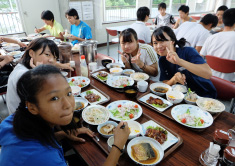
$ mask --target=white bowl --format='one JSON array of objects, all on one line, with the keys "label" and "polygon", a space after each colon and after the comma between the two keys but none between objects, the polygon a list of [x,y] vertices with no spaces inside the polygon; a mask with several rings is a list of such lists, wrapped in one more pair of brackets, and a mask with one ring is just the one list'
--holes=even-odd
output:
[{"label": "white bowl", "polygon": [[[186,97],[186,96],[185,94],[184,101],[188,104],[196,105],[196,100],[195,102],[187,100]],[[197,100],[199,98],[197,95]]]},{"label": "white bowl", "polygon": [[182,92],[178,91],[169,91],[166,93],[166,97],[168,101],[174,104],[178,104],[178,103],[182,102],[183,98],[184,98],[184,94]]},{"label": "white bowl", "polygon": [[81,92],[81,88],[78,86],[69,86],[71,87],[73,96],[77,97],[78,96],[79,96]]},{"label": "white bowl", "polygon": [[116,122],[112,121],[108,121],[104,123],[97,126],[97,129],[100,134],[105,138],[109,138],[109,137],[113,136],[113,134],[107,135],[100,132],[100,129],[104,126],[108,124],[111,124],[115,126],[116,128],[118,125]]},{"label": "white bowl", "polygon": [[115,76],[121,75],[123,70],[122,68],[111,68],[110,71],[111,74]]},{"label": "white bowl", "polygon": [[187,90],[186,86],[180,84],[176,84],[172,86],[172,90],[176,91],[174,90],[179,91],[183,93],[187,93],[188,90]]},{"label": "white bowl", "polygon": [[144,80],[145,81],[149,79],[149,75],[145,73],[139,72],[137,72],[130,75],[130,76],[133,80],[138,81]]},{"label": "white bowl", "polygon": [[[112,146],[114,143],[114,136],[113,136],[109,137],[109,139],[107,140],[108,148],[109,153],[110,152],[112,148]],[[125,144],[123,148],[124,150],[125,148]],[[120,147],[119,146],[119,148],[120,148]],[[122,154],[123,154],[123,153],[122,152]]]},{"label": "white bowl", "polygon": [[[135,71],[131,69],[127,69],[123,70],[123,75],[129,76],[134,73],[135,73]],[[127,72],[132,72],[129,74],[125,72]]]},{"label": "white bowl", "polygon": [[130,133],[128,139],[132,139],[136,137],[140,134],[141,134],[142,130],[142,128],[140,124],[141,123],[139,123],[136,121],[127,121],[128,125],[128,126],[130,129]]},{"label": "white bowl", "polygon": [[[74,97],[75,101],[75,111],[79,111],[83,109],[88,105],[88,101],[85,99],[81,97]],[[79,103],[77,102],[82,102],[84,105],[84,107],[78,110],[77,108],[76,110],[76,103]]]},{"label": "white bowl", "polygon": [[152,83],[150,86],[150,88],[151,92],[152,92],[157,95],[159,96],[163,96],[167,93],[156,92],[154,89],[158,87],[161,87],[168,88],[168,91],[171,91],[172,89],[172,87],[167,84],[163,83]]}]

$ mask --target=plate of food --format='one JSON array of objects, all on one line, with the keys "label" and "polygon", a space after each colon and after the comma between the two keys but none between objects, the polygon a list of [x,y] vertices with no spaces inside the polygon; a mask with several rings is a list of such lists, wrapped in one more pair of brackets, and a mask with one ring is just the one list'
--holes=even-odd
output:
[{"label": "plate of food", "polygon": [[102,71],[98,71],[100,72],[93,73],[92,76],[99,80],[103,82],[107,81],[109,74],[108,72]]},{"label": "plate of food", "polygon": [[136,137],[129,142],[127,146],[127,152],[129,156],[132,160],[138,164],[143,165],[155,165],[159,163],[163,158],[164,156],[164,152],[160,144],[155,140],[151,138],[147,137]]},{"label": "plate of food", "polygon": [[156,109],[161,112],[165,111],[167,109],[173,105],[172,103],[154,94],[150,93],[147,94],[139,99],[140,101],[149,105],[155,109]]},{"label": "plate of food", "polygon": [[89,103],[89,104],[94,105],[99,103],[103,103],[109,101],[109,99],[108,99],[103,95],[95,89],[92,89],[88,90],[84,92],[81,93],[80,96],[86,99]]},{"label": "plate of food", "polygon": [[187,90],[186,86],[178,84],[174,85],[172,87],[173,92],[175,89],[175,91],[179,91],[183,93],[187,93],[188,90]]},{"label": "plate of food", "polygon": [[166,92],[172,89],[171,86],[167,85],[169,84],[161,83],[152,83],[150,86],[150,88],[151,92],[159,96],[163,96],[167,93]]},{"label": "plate of food", "polygon": [[83,88],[87,87],[90,83],[90,79],[86,77],[81,76],[77,76],[75,77],[71,77],[67,79],[68,82],[70,86],[78,86],[82,88]]},{"label": "plate of food", "polygon": [[114,135],[114,131],[115,129],[118,125],[116,122],[112,121],[108,121],[104,123],[97,126],[97,130],[104,138],[108,138]]},{"label": "plate of food", "polygon": [[209,112],[212,113],[212,114],[221,112],[225,110],[225,105],[219,101],[211,98],[202,98],[204,97],[200,98],[196,101],[196,103],[201,109]]},{"label": "plate of food", "polygon": [[150,120],[142,124],[142,131],[143,129],[142,135],[148,137],[152,138],[159,142],[159,143],[164,151],[173,145],[178,142],[178,138],[176,137],[171,133],[165,129],[161,126],[154,122],[155,121]]},{"label": "plate of food", "polygon": [[124,71],[123,69],[123,74],[127,76],[129,76],[134,73],[136,72],[132,69],[125,69]]},{"label": "plate of food", "polygon": [[135,120],[139,118],[142,114],[142,109],[140,105],[132,101],[126,100],[119,100],[115,101],[106,106],[107,110],[111,111],[110,112],[110,118],[116,121],[122,121]]},{"label": "plate of food", "polygon": [[108,63],[106,66],[106,68],[110,69],[111,68],[120,68],[125,67],[123,64],[119,63]]},{"label": "plate of food", "polygon": [[137,81],[145,80],[145,81],[149,79],[149,75],[145,73],[137,72],[134,73],[129,76],[134,80]]},{"label": "plate of food", "polygon": [[15,56],[21,54],[21,51],[12,51],[14,52],[10,52],[6,55]]},{"label": "plate of food", "polygon": [[186,94],[184,98],[184,101],[188,104],[196,104],[197,99],[199,98],[197,94],[194,92],[190,90],[192,89],[188,88],[188,92]]},{"label": "plate of food", "polygon": [[174,119],[179,123],[185,126],[192,128],[199,129],[206,128],[212,125],[213,123],[213,118],[210,113],[207,112],[202,110],[198,107],[193,105],[185,104],[175,106],[171,111],[171,114]]},{"label": "plate of food", "polygon": [[75,101],[75,111],[79,111],[83,109],[88,105],[88,101],[85,99],[81,97],[74,97]]},{"label": "plate of food", "polygon": [[99,105],[93,105],[86,107],[83,111],[82,113],[82,117],[85,122],[92,125],[97,125],[102,124],[108,121],[110,114],[108,110],[103,106]]},{"label": "plate of food", "polygon": [[108,85],[114,88],[123,88],[127,86],[132,86],[134,84],[134,80],[132,78],[125,76],[111,76],[113,77],[108,77],[107,81],[106,82]]}]

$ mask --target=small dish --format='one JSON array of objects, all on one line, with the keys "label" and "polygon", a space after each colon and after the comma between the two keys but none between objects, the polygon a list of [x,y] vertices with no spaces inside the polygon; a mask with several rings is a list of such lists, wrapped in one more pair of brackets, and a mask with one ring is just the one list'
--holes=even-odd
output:
[{"label": "small dish", "polygon": [[124,65],[120,63],[108,63],[106,66],[106,68],[110,69],[111,68],[120,68],[124,67]]},{"label": "small dish", "polygon": [[81,97],[74,97],[75,101],[75,111],[79,111],[85,109],[83,108],[87,107],[88,103],[89,102],[85,99]]},{"label": "small dish", "polygon": [[[150,86],[150,88],[151,92],[159,96],[164,96],[168,90],[169,91],[172,90],[172,87],[167,84],[163,83],[152,83]],[[164,91],[164,93],[159,91],[159,92],[154,89],[159,88],[167,90],[166,91],[165,93]]]},{"label": "small dish", "polygon": [[138,81],[144,80],[145,81],[149,79],[149,75],[145,73],[137,72],[134,73],[129,76],[133,79],[133,80]]},{"label": "small dish", "polygon": [[129,129],[130,129],[130,133],[128,139],[132,139],[136,137],[142,133],[142,128],[140,124],[141,123],[139,123],[136,121],[127,121]]},{"label": "small dish", "polygon": [[172,90],[174,91],[176,91],[174,90],[179,91],[183,93],[187,93],[188,90],[187,90],[186,86],[178,84],[172,86]]},{"label": "small dish", "polygon": [[177,104],[182,102],[184,98],[184,94],[182,92],[178,91],[174,90],[176,91],[169,91],[166,93],[166,97],[168,101],[174,104]]},{"label": "small dish", "polygon": [[126,96],[127,97],[133,99],[135,99],[138,93],[138,88],[134,86],[128,86],[124,87],[124,92]]},{"label": "small dish", "polygon": [[123,70],[123,75],[129,76],[134,73],[135,73],[135,71],[131,69],[127,69]]},{"label": "small dish", "polygon": [[101,61],[102,64],[105,68],[107,64],[112,63],[112,60],[110,59],[104,59],[102,60]]},{"label": "small dish", "polygon": [[104,123],[97,126],[97,130],[104,138],[108,138],[114,135],[115,134],[105,134],[100,131],[102,127],[108,124],[110,124],[114,126],[115,128],[119,125],[115,122],[113,121],[108,121]]},{"label": "small dish", "polygon": [[73,96],[77,97],[78,96],[79,96],[81,92],[81,88],[78,86],[69,86],[71,87]]},{"label": "small dish", "polygon": [[110,74],[114,75],[112,76],[117,76],[122,74],[123,69],[121,68],[110,68]]}]

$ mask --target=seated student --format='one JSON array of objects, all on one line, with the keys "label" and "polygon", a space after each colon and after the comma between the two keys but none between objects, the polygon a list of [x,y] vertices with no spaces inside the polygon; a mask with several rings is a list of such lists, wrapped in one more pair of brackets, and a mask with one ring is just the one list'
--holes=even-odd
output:
[{"label": "seated student", "polygon": [[172,27],[175,23],[176,23],[174,17],[170,14],[166,13],[166,4],[162,2],[162,3],[159,4],[158,7],[159,14],[157,16],[155,21],[155,25],[157,25],[157,27],[166,26]]},{"label": "seated student", "polygon": [[1,37],[0,35],[0,45],[2,42],[13,43],[17,44],[21,47],[26,47],[28,46],[24,43],[20,42],[20,41],[5,37]]},{"label": "seated student", "polygon": [[20,63],[18,63],[12,72],[9,77],[6,97],[7,105],[9,113],[10,114],[14,113],[19,104],[20,100],[18,94],[17,96],[16,87],[17,82],[22,75],[29,70],[41,64],[51,64],[57,66],[58,68],[74,70],[68,65],[70,64],[64,64],[56,63],[56,59],[58,59],[59,55],[59,51],[57,46],[54,42],[54,41],[46,39],[47,38],[39,38],[32,41],[31,42],[27,48],[22,58]]},{"label": "seated student", "polygon": [[63,37],[63,32],[64,30],[62,26],[55,20],[54,21],[54,16],[52,12],[50,10],[46,10],[41,13],[41,18],[45,23],[45,24],[42,28],[38,29],[35,29],[35,32],[38,33],[39,33],[45,30],[49,30],[52,37],[53,36],[57,38],[55,39],[61,39],[61,40],[65,39]]},{"label": "seated student", "polygon": [[[217,94],[216,90],[211,81],[209,80],[211,76],[211,68],[207,65],[205,61],[194,48],[190,47],[184,47],[186,40],[183,38],[177,40],[175,35],[171,28],[167,27],[168,26],[164,26],[157,29],[153,32],[152,39],[152,43],[155,50],[160,56],[159,60],[160,76],[160,80],[168,84],[169,85],[173,85],[177,83],[183,84],[183,86],[186,81],[189,88],[197,93],[197,95],[204,97],[216,98]],[[177,70],[181,67],[187,69],[183,71],[183,74]],[[176,47],[177,44],[180,47]]]},{"label": "seated student", "polygon": [[[200,54],[204,56],[206,55],[210,55],[225,59],[235,60],[235,34],[234,30],[235,26],[235,8],[232,8],[225,11],[223,17],[224,26],[224,30],[222,32],[215,34],[211,36],[206,40],[200,53]],[[212,75],[230,81],[235,81],[235,73],[223,73],[212,70]]]},{"label": "seated student", "polygon": [[177,28],[183,23],[187,21],[190,22],[196,22],[196,20],[191,17],[189,17],[189,7],[185,5],[181,5],[178,10],[180,18],[176,21],[176,23],[173,28],[175,29]]},{"label": "seated student", "polygon": [[13,61],[14,57],[13,59],[13,56],[7,55],[4,56],[0,54],[0,93],[5,92],[6,92],[7,88],[7,84],[9,75],[8,73],[10,72],[7,68],[7,71],[5,71],[5,65],[6,65]]},{"label": "seated student", "polygon": [[218,21],[218,18],[215,16],[211,14],[208,14],[204,16],[199,23],[193,22],[186,22],[176,29],[174,31],[178,41],[179,39],[184,38],[185,38],[189,44],[186,45],[189,46],[190,46],[195,48],[198,52],[199,53],[203,45],[206,40],[211,34],[210,35],[210,30],[217,25]]},{"label": "seated student", "polygon": [[[54,131],[55,126],[60,126],[64,131],[64,138],[76,137],[80,134],[86,134],[93,138],[94,133],[87,128],[77,128],[77,127],[73,119],[73,115],[75,103],[71,88],[61,73],[59,69],[51,65],[41,65],[24,73],[17,83],[17,92],[20,99],[20,103],[15,113],[6,118],[0,125],[0,144],[2,147],[0,158],[0,165],[9,166],[41,166],[45,165],[56,166],[68,166],[64,158],[63,150]],[[114,132],[114,145],[104,165],[116,165],[121,153],[120,149],[124,146],[130,133],[130,132],[127,122],[120,122]],[[119,128],[125,123],[125,128],[123,129]]]},{"label": "seated student", "polygon": [[129,27],[135,30],[137,34],[138,39],[144,40],[146,44],[151,42],[151,35],[150,28],[148,28],[145,24],[145,22],[147,22],[149,18],[150,12],[149,8],[147,7],[140,7],[137,11],[137,19],[136,23],[134,23]]},{"label": "seated student", "polygon": [[223,31],[224,28],[223,17],[224,12],[228,9],[228,7],[224,5],[223,5],[219,7],[216,12],[216,16],[218,17],[218,23],[216,27],[211,30],[211,32],[212,34]]},{"label": "seated student", "polygon": [[87,24],[79,19],[79,16],[76,10],[72,8],[72,9],[67,10],[65,14],[67,19],[71,25],[71,32],[72,36],[70,37],[68,37],[68,39],[73,40],[72,43],[73,45],[82,41],[92,39],[92,34],[91,29],[88,24]]},{"label": "seated student", "polygon": [[140,44],[138,41],[137,35],[135,31],[133,29],[129,28],[120,33],[120,37],[119,38],[121,47],[123,51],[122,54],[119,50],[119,52],[121,55],[122,62],[125,64],[125,68],[133,69],[138,72],[142,72],[146,73],[150,75],[152,80],[157,81],[158,81],[158,71],[158,59],[157,55],[152,46],[151,46],[147,44]]}]

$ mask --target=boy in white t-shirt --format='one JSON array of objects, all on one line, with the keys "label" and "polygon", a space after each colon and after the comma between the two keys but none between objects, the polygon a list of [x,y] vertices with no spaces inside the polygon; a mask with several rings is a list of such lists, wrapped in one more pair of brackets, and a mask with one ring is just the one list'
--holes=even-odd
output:
[{"label": "boy in white t-shirt", "polygon": [[155,21],[155,25],[157,25],[157,28],[163,26],[167,26],[172,28],[173,26],[176,22],[174,18],[171,14],[166,13],[166,4],[162,2],[162,4],[161,2],[158,6],[158,10],[160,14],[158,14]]}]

